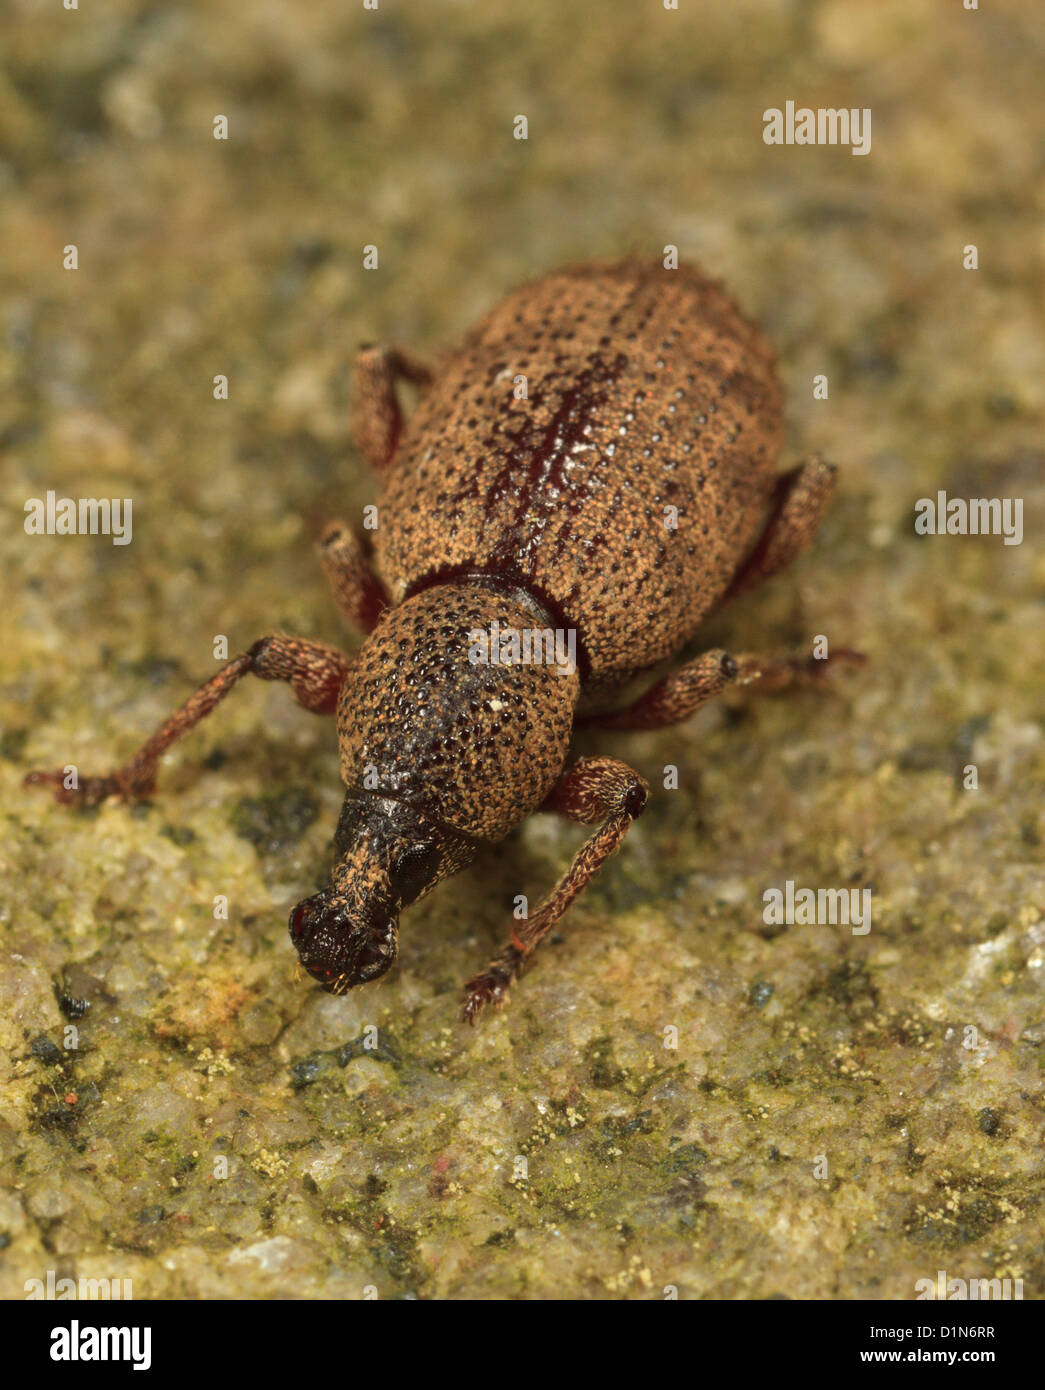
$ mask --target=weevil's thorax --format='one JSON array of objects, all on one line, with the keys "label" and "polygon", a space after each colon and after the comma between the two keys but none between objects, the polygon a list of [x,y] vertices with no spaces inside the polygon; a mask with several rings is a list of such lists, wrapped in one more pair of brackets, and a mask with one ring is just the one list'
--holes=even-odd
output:
[{"label": "weevil's thorax", "polygon": [[549,615],[528,596],[479,580],[434,585],[387,612],[361,649],[353,676],[343,687],[338,710],[342,778],[351,793],[397,801],[473,840],[496,842],[540,805],[558,778],[565,763],[580,686],[575,633],[555,628]]}]

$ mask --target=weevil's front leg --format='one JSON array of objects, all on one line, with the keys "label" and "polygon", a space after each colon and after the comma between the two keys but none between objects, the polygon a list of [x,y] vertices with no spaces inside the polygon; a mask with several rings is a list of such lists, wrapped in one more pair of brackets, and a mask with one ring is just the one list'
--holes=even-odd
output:
[{"label": "weevil's front leg", "polygon": [[582,824],[600,824],[597,832],[581,847],[566,874],[532,917],[512,928],[510,942],[485,971],[466,982],[463,1017],[473,1024],[486,1004],[503,1004],[509,987],[521,965],[590,880],[608,856],[618,848],[634,818],[645,808],[649,787],[641,776],[621,761],[605,757],[581,758],[558,782],[541,809],[557,811]]},{"label": "weevil's front leg", "polygon": [[108,775],[74,778],[77,785],[68,786],[65,770],[29,772],[23,784],[53,786],[58,802],[94,806],[113,794],[125,798],[146,796],[154,787],[158,761],[170,746],[207,716],[245,675],[288,682],[298,703],[312,712],[328,714],[335,712],[339,690],[352,665],[349,657],[335,648],[324,644],[286,636],[269,636],[258,641],[246,652],[236,657],[201,687],[167,719],[128,762]]},{"label": "weevil's front leg", "polygon": [[371,632],[381,614],[388,605],[388,599],[380,582],[371,570],[359,539],[347,524],[341,521],[333,521],[326,526],[316,547],[325,573],[332,588],[339,609],[351,625],[367,633]]},{"label": "weevil's front leg", "polygon": [[819,459],[814,459],[778,477],[772,512],[754,549],[740,567],[724,597],[725,601],[766,580],[787,566],[809,547],[832,499],[836,483],[836,467]]},{"label": "weevil's front leg", "polygon": [[361,347],[356,360],[352,396],[352,428],[357,447],[368,465],[378,474],[386,470],[393,461],[402,427],[402,413],[396,391],[397,381],[405,380],[423,388],[431,381],[431,369],[402,350],[394,347],[366,344]]}]

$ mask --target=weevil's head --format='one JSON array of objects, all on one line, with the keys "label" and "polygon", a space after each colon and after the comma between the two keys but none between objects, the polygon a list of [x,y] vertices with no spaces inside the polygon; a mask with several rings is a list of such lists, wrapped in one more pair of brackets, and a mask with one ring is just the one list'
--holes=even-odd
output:
[{"label": "weevil's head", "polygon": [[338,723],[342,776],[348,790],[335,841],[337,857],[329,886],[293,908],[290,932],[305,970],[337,994],[385,974],[397,956],[399,911],[471,861],[482,844],[497,843],[539,806],[563,771],[579,687],[577,671],[552,662],[514,661],[501,638],[548,619],[526,601],[475,581],[433,586],[388,612],[364,644],[338,702]]},{"label": "weevil's head", "polygon": [[360,789],[346,795],[335,837],[336,862],[329,886],[295,906],[290,917],[290,933],[303,967],[330,992],[340,993],[383,976],[395,961],[398,944],[398,920],[401,910],[427,893],[443,877],[470,862],[478,845],[435,822],[410,805]]}]

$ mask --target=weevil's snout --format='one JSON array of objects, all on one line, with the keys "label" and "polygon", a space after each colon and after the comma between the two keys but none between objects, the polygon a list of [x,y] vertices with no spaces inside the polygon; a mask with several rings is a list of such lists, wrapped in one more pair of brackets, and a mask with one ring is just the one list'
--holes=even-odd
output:
[{"label": "weevil's snout", "polygon": [[347,899],[334,888],[327,888],[298,904],[291,912],[289,922],[290,933],[303,968],[332,993],[342,993],[355,986],[367,983],[384,975],[395,961],[398,947],[398,916],[378,903],[362,906]]},{"label": "weevil's snout", "polygon": [[436,826],[414,807],[356,790],[347,793],[334,840],[337,859],[329,886],[295,906],[289,918],[290,933],[303,967],[329,991],[339,994],[384,975],[395,962],[398,946],[399,911],[429,891],[441,877],[470,861],[475,848],[445,827]]}]

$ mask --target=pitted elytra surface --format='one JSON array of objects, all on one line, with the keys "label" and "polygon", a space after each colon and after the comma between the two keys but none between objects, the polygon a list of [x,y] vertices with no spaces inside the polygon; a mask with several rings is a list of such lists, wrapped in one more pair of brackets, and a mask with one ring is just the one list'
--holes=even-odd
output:
[{"label": "pitted elytra surface", "polygon": [[[669,656],[692,634],[734,575],[738,554],[753,540],[768,499],[781,427],[781,401],[771,351],[722,291],[692,269],[629,262],[564,270],[514,292],[490,313],[442,368],[406,430],[379,504],[383,520],[374,537],[375,567],[395,600],[441,571],[467,569],[500,573],[545,598],[578,630],[593,680],[610,685]],[[525,377],[526,398],[518,398],[519,377]]]},{"label": "pitted elytra surface", "polygon": [[[346,786],[373,789],[419,805],[446,824],[471,837],[493,842],[504,837],[515,824],[544,800],[562,771],[570,741],[580,677],[551,664],[483,664],[468,660],[474,632],[488,632],[494,622],[507,629],[542,627],[537,611],[485,586],[458,584],[432,588],[389,611],[361,650],[357,667],[343,687],[338,707],[342,776]],[[491,787],[504,788],[504,794],[491,799]]]},{"label": "pitted elytra surface", "polygon": [[[596,828],[550,895],[514,921],[502,953],[466,985],[465,1017],[473,1022],[486,1004],[503,1002],[519,968],[622,840],[649,796],[643,777],[611,757],[585,757],[566,769],[571,732],[579,720],[611,728],[653,728],[681,721],[732,683],[760,680],[766,689],[822,673],[823,663],[709,650],[656,682],[640,697],[608,711],[615,689],[678,652],[720,601],[775,574],[808,545],[833,491],[834,469],[816,461],[775,477],[782,409],[769,347],[724,294],[695,270],[631,261],[566,269],[517,290],[491,312],[436,374],[400,348],[365,347],[357,360],[354,419],[359,451],[384,480],[371,558],[349,526],[334,522],[321,538],[320,556],[345,617],[369,635],[354,658],[323,644],[280,635],[262,638],[198,690],[122,769],[70,785],[62,773],[31,773],[29,780],[54,785],[60,800],[87,803],[150,792],[162,752],[209,713],[245,674],[287,682],[300,705],[337,718],[345,794],[330,885],[294,907],[290,933],[303,966],[330,991],[340,992],[383,975],[397,958],[399,912],[542,807]],[[396,387],[405,379],[421,389],[421,403],[405,432]]]}]

